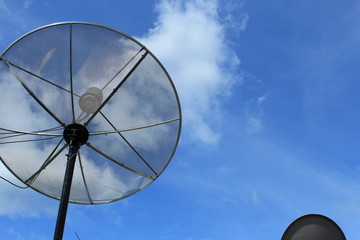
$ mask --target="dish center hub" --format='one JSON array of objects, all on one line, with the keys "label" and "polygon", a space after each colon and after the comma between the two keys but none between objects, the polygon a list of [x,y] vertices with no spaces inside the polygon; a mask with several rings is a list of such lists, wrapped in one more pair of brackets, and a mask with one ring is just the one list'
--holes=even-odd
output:
[{"label": "dish center hub", "polygon": [[63,133],[63,136],[65,140],[70,146],[81,145],[85,144],[87,142],[89,135],[88,131],[86,127],[82,125],[77,123],[73,123],[66,126]]}]

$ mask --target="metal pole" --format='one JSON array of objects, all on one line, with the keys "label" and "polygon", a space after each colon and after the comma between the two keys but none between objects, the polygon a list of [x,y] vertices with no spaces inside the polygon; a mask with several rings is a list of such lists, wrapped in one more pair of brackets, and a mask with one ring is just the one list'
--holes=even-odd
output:
[{"label": "metal pole", "polygon": [[54,236],[54,240],[62,240],[65,223],[70,193],[73,176],[74,168],[77,154],[80,147],[80,144],[76,144],[74,145],[70,145],[69,148],[69,153],[67,157],[67,163],[66,168],[63,185],[61,198],[58,213],[55,231]]}]

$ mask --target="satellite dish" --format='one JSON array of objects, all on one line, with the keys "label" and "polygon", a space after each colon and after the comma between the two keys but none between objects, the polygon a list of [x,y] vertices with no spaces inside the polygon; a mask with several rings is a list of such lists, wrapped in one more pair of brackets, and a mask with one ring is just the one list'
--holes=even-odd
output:
[{"label": "satellite dish", "polygon": [[140,191],[156,180],[168,165],[176,149],[179,140],[182,120],[179,99],[171,78],[159,60],[142,44],[121,32],[95,24],[79,22],[65,22],[44,26],[24,35],[9,46],[0,57],[0,97],[0,158],[7,168],[22,182],[33,189],[47,196],[63,201],[64,209],[58,211],[66,211],[67,202],[83,204],[101,204],[123,199]]},{"label": "satellite dish", "polygon": [[321,215],[315,214],[309,214],[301,217],[297,219],[289,225],[281,239],[284,240],[346,240],[346,238],[340,227],[333,221],[329,218]]}]

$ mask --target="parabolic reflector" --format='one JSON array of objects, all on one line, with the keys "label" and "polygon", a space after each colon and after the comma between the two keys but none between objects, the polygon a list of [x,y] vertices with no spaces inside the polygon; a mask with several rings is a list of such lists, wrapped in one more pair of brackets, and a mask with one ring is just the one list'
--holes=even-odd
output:
[{"label": "parabolic reflector", "polygon": [[132,38],[118,31],[106,27],[88,23],[76,22],[66,22],[49,25],[35,30],[23,36],[8,47],[1,56],[0,67],[0,152],[1,160],[13,174],[25,184],[45,195],[60,200],[66,164],[68,142],[64,140],[63,132],[66,126],[76,123],[86,128],[89,135],[87,140],[80,148],[75,166],[69,202],[85,204],[93,204],[106,203],[127,197],[141,190],[157,179],[169,163],[176,149],[179,140],[181,125],[181,113],[179,101],[174,85],[169,75],[155,56],[144,46]]},{"label": "parabolic reflector", "polygon": [[309,214],[301,217],[292,222],[286,230],[282,236],[281,240],[346,240],[346,238],[340,227],[333,221],[329,218],[325,216],[317,214]]}]

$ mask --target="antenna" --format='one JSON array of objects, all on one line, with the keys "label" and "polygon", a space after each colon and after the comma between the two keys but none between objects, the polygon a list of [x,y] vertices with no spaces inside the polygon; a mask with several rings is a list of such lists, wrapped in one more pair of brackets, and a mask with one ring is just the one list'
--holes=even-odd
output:
[{"label": "antenna", "polygon": [[60,201],[54,239],[62,239],[68,203],[87,204],[99,204],[112,202],[131,196],[148,186],[161,175],[173,157],[179,141],[182,120],[179,99],[174,85],[168,73],[156,57],[144,46],[136,40],[121,32],[104,26],[82,22],[62,22],[41,27],[21,37],[9,46],[0,56],[0,87],[1,91],[0,112],[0,157],[5,166],[23,183],[38,192]]},{"label": "antenna", "polygon": [[301,217],[292,222],[286,230],[283,235],[281,239],[284,240],[346,240],[346,238],[340,227],[333,221],[329,218],[325,216],[316,214],[309,214]]}]

